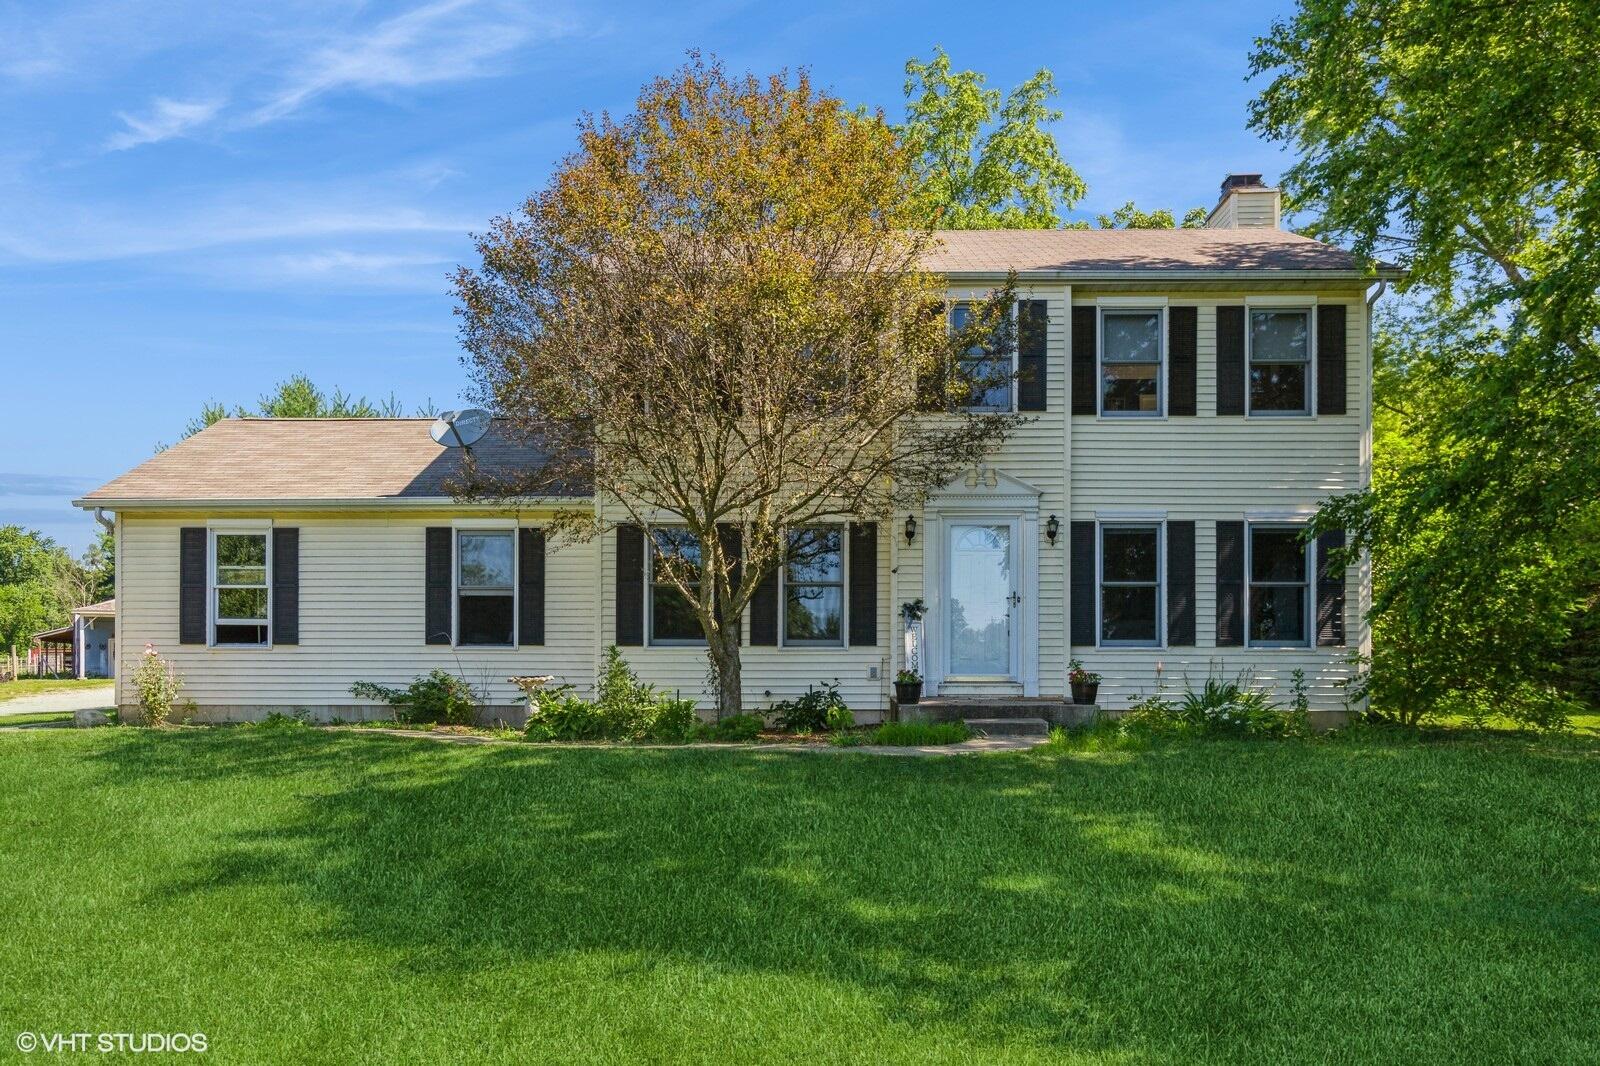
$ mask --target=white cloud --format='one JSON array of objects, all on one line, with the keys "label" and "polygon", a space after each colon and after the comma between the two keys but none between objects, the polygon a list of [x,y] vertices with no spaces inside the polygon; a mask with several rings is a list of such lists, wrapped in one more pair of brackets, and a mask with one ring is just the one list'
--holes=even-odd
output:
[{"label": "white cloud", "polygon": [[517,5],[484,4],[475,0],[441,0],[383,21],[365,33],[349,34],[316,49],[298,64],[276,92],[250,115],[250,124],[261,124],[286,117],[321,95],[343,90],[380,91],[483,76],[492,72],[492,61],[537,40],[565,36],[575,29],[566,19],[536,15]]},{"label": "white cloud", "polygon": [[223,106],[223,100],[203,100],[186,102],[158,97],[152,103],[150,112],[142,117],[123,112],[118,115],[127,128],[109,137],[105,147],[114,151],[162,141],[182,135],[211,121]]}]

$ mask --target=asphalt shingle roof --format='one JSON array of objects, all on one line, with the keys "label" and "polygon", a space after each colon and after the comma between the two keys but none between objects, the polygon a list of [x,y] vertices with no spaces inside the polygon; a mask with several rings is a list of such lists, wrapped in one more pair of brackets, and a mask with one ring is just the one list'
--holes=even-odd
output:
[{"label": "asphalt shingle roof", "polygon": [[1061,271],[1091,273],[1150,271],[1354,271],[1360,267],[1351,254],[1342,249],[1280,229],[1235,229],[1107,230],[956,230],[939,232],[940,247],[923,262],[926,269],[937,272]]}]

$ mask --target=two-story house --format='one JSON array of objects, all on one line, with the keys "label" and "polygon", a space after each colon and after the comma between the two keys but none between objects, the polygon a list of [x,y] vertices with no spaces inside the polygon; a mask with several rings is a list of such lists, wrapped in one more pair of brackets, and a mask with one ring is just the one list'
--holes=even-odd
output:
[{"label": "two-story house", "polygon": [[[1071,659],[1104,675],[1099,705],[1118,710],[1140,693],[1245,671],[1286,698],[1290,673],[1303,670],[1316,712],[1341,712],[1352,650],[1366,645],[1367,569],[1325,565],[1336,536],[1305,544],[1300,530],[1322,499],[1369,483],[1371,434],[1368,292],[1375,279],[1343,250],[1280,229],[1278,193],[1251,175],[1230,176],[1205,229],[949,231],[927,268],[946,276],[952,318],[1014,271],[1019,279],[1017,314],[1029,323],[1012,353],[1017,379],[973,399],[981,406],[1030,416],[1002,447],[911,514],[816,531],[821,556],[771,578],[743,619],[745,704],[756,709],[831,679],[866,720],[889,706],[894,674],[913,657],[931,695],[948,698],[1062,696]],[[550,673],[587,690],[606,646],[618,643],[644,679],[713,704],[697,629],[652,574],[647,539],[673,532],[621,526],[590,542],[547,546],[542,529],[556,507],[605,508],[583,494],[516,511],[454,502],[445,489],[461,457],[430,439],[428,420],[241,420],[223,420],[77,501],[117,516],[120,704],[136,701],[126,680],[148,642],[172,659],[204,718],[243,718],[284,710],[350,718],[375,711],[348,695],[354,680],[400,683],[435,666],[466,676],[507,717],[518,700],[508,675]],[[475,450],[487,464],[535,461],[492,429]]]}]

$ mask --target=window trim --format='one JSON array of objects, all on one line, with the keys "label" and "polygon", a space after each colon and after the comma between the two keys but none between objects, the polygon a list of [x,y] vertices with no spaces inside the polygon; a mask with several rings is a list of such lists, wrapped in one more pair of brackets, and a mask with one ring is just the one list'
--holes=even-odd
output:
[{"label": "window trim", "polygon": [[[778,635],[780,648],[790,647],[800,649],[836,649],[848,646],[849,576],[848,526],[842,523],[820,523],[812,526],[798,527],[802,529],[831,529],[839,532],[839,580],[835,582],[797,582],[798,585],[836,587],[840,588],[840,634],[837,640],[797,640],[787,636],[787,612],[788,564],[786,559],[779,565],[778,596]],[[786,552],[788,530],[785,534]]]},{"label": "window trim", "polygon": [[[452,583],[451,614],[452,644],[453,648],[503,650],[518,648],[520,595],[520,526],[465,524],[457,524],[452,527],[451,560]],[[505,534],[511,538],[511,559],[512,639],[510,643],[464,643],[461,638],[460,615],[460,599],[462,595],[501,595],[497,592],[489,593],[476,590],[463,592],[460,577],[460,540],[463,535],[489,535]]]},{"label": "window trim", "polygon": [[1254,532],[1259,529],[1304,531],[1307,523],[1288,520],[1247,520],[1245,524],[1243,634],[1245,648],[1270,648],[1305,649],[1314,647],[1312,627],[1315,595],[1313,541],[1303,542],[1304,579],[1300,582],[1259,582],[1264,587],[1299,587],[1303,589],[1301,620],[1303,639],[1296,641],[1259,641],[1252,637],[1253,601],[1253,590],[1258,583],[1253,578]]},{"label": "window trim", "polygon": [[[236,649],[272,649],[275,636],[272,623],[274,603],[273,588],[273,539],[271,527],[262,525],[235,526],[231,525],[208,525],[207,533],[207,646],[213,648]],[[258,586],[219,586],[217,580],[217,539],[219,535],[261,536],[265,545],[264,583],[266,594],[265,623],[258,623],[254,620],[225,620],[218,616],[218,590],[222,587],[237,587],[254,588]],[[217,639],[217,628],[221,625],[251,625],[262,624],[266,632],[266,641],[257,643],[222,642]]]},{"label": "window trim", "polygon": [[[1095,607],[1096,647],[1114,649],[1132,648],[1146,650],[1167,648],[1167,626],[1166,519],[1121,518],[1113,520],[1097,520],[1096,525],[1095,554]],[[1103,613],[1105,581],[1104,572],[1104,534],[1107,529],[1121,529],[1154,530],[1156,534],[1156,640],[1150,641],[1107,640],[1104,636]],[[1147,587],[1149,582],[1118,582],[1116,587]]]},{"label": "window trim", "polygon": [[[1168,349],[1168,309],[1166,305],[1152,303],[1148,305],[1096,304],[1096,412],[1098,417],[1113,419],[1163,419],[1167,415],[1169,366]],[[1155,411],[1108,411],[1105,407],[1104,352],[1106,335],[1105,320],[1108,313],[1116,315],[1157,313],[1158,317],[1157,406]],[[1122,365],[1143,365],[1136,362]]]},{"label": "window trim", "polygon": [[[1020,372],[1020,344],[1016,342],[1016,336],[1020,299],[1014,299],[1011,304],[1009,312],[1012,321],[1013,341],[1010,352],[1010,379],[1007,387],[1009,402],[1006,407],[978,406],[962,406],[957,409],[970,414],[1009,414],[1018,412],[1018,376]],[[949,297],[947,301],[946,314],[947,336],[954,335],[953,318],[956,306],[974,307],[979,303],[984,302],[982,297]],[[958,355],[957,362],[962,360]]]},{"label": "window trim", "polygon": [[654,604],[657,582],[653,579],[657,552],[655,547],[654,532],[659,529],[675,529],[687,531],[686,525],[663,523],[645,527],[644,575],[645,593],[644,599],[645,647],[675,647],[704,648],[708,644],[703,634],[696,638],[658,638],[655,634]]},{"label": "window trim", "polygon": [[[1317,311],[1315,303],[1299,303],[1287,304],[1247,302],[1245,306],[1243,388],[1246,417],[1271,418],[1312,418],[1316,413]],[[1254,364],[1252,319],[1254,314],[1259,313],[1303,313],[1307,318],[1307,337],[1306,380],[1304,390],[1305,405],[1303,410],[1289,411],[1255,410],[1252,403],[1251,370]]]}]

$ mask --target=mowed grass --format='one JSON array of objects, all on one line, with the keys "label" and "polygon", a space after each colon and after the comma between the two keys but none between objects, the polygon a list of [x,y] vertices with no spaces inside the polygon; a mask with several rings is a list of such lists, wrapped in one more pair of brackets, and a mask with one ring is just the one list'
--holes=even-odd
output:
[{"label": "mowed grass", "polygon": [[1600,759],[1592,742],[1354,740],[1269,743],[1193,743],[1133,752],[907,759],[848,754],[461,746],[408,738],[299,729],[119,730],[0,733],[0,1048],[21,1031],[205,1032],[214,1059],[230,1062],[1058,1062],[1598,1061],[1600,1046]]},{"label": "mowed grass", "polygon": [[82,679],[20,678],[12,680],[0,681],[0,703],[23,697],[61,691],[89,689],[105,689],[109,704],[114,682],[110,679]]},{"label": "mowed grass", "polygon": [[74,713],[70,711],[63,712],[34,712],[14,714],[0,715],[0,728],[51,723],[65,723],[73,721]]}]

